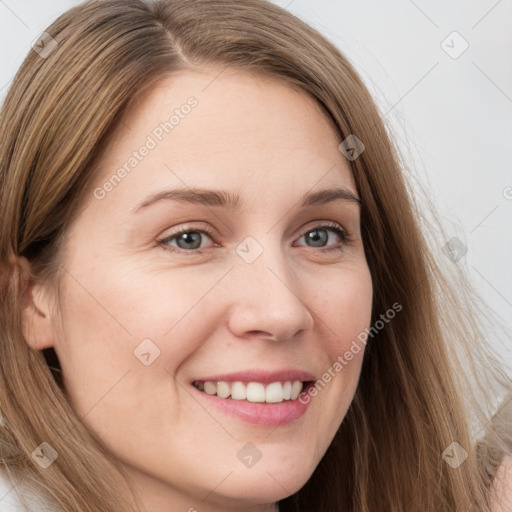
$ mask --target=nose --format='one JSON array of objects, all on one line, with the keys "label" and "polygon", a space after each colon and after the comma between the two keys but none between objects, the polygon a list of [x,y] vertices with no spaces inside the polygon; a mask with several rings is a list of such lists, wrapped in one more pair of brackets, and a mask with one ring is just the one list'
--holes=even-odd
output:
[{"label": "nose", "polygon": [[277,341],[284,341],[295,338],[299,333],[310,330],[314,322],[312,312],[305,301],[304,292],[304,285],[299,279],[282,253],[279,249],[271,250],[266,248],[260,256],[252,263],[248,263],[242,259],[236,262],[230,277],[230,284],[233,288],[231,296],[232,300],[229,319],[229,327],[233,334],[240,338],[256,338]]}]

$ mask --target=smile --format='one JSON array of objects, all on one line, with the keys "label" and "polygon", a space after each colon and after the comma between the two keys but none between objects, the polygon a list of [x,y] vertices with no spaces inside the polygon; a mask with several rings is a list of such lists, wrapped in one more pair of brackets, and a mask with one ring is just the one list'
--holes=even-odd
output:
[{"label": "smile", "polygon": [[192,383],[196,388],[210,395],[215,395],[220,398],[224,399],[241,400],[246,400],[253,403],[279,403],[290,400],[296,400],[307,383],[297,380],[291,381],[289,380],[284,382],[278,381],[267,384],[255,381],[246,383],[239,381],[230,383],[226,381],[196,381]]},{"label": "smile", "polygon": [[205,406],[215,408],[221,413],[249,424],[275,427],[285,425],[294,422],[304,415],[309,406],[310,402],[301,402],[299,398],[301,393],[305,393],[315,383],[316,379],[314,375],[306,371],[290,369],[276,371],[262,370],[252,370],[234,373],[212,375],[194,378],[190,381],[191,387]]}]

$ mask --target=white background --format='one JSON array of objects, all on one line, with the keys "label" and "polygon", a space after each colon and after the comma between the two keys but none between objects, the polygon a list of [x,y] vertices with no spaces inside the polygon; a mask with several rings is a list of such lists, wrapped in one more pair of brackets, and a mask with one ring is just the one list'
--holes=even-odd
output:
[{"label": "white background", "polygon": [[[388,0],[384,2],[359,0],[274,0],[275,4],[285,7],[320,31],[336,44],[355,66],[377,101],[386,122],[391,126],[410,168],[428,189],[451,237],[456,235],[468,248],[465,260],[469,273],[479,292],[503,320],[509,336],[512,332],[512,188],[507,200],[505,190],[512,185],[512,5],[509,0],[414,0]],[[0,103],[4,98],[13,76],[32,43],[57,16],[79,2],[68,0],[0,0]],[[510,338],[503,337],[496,347],[512,369],[512,351]],[[441,47],[444,39],[455,55],[462,47],[463,41],[452,35],[456,30],[470,46],[457,58],[453,58]],[[439,249],[447,241],[439,240]]]}]

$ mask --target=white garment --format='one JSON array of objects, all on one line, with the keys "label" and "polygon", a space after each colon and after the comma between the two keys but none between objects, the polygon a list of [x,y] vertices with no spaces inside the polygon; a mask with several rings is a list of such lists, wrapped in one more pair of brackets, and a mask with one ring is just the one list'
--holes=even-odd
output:
[{"label": "white garment", "polygon": [[31,508],[30,511],[36,512],[49,511],[54,512],[56,509],[51,507],[46,500],[36,497],[31,493],[23,492],[23,479],[15,479],[13,485],[6,471],[2,468],[0,471],[0,512],[27,512],[27,510],[21,503],[18,496],[18,493],[22,494]]}]

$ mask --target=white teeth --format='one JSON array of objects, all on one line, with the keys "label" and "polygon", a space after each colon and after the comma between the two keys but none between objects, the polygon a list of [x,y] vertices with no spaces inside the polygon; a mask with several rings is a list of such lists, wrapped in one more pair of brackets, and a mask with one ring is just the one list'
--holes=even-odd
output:
[{"label": "white teeth", "polygon": [[247,400],[250,402],[265,402],[265,386],[261,383],[255,382],[251,382],[247,384]]},{"label": "white teeth", "polygon": [[228,398],[231,394],[231,389],[230,385],[226,382],[220,381],[217,385],[217,396],[221,398]]},{"label": "white teeth", "polygon": [[269,403],[277,403],[283,401],[283,388],[281,382],[275,382],[270,384],[269,384],[265,390],[265,401]]},{"label": "white teeth", "polygon": [[265,403],[279,403],[285,400],[296,400],[303,388],[303,382],[299,381],[286,381],[282,382],[276,381],[265,386],[263,383],[257,382],[244,383],[239,381],[231,383],[224,381],[213,382],[209,381],[204,382],[200,381],[195,381],[194,386],[210,395],[216,395],[221,398],[226,399],[230,397],[235,400],[246,400],[250,402]]},{"label": "white teeth", "polygon": [[232,399],[239,400],[245,400],[247,397],[247,390],[245,385],[241,382],[235,382],[232,384],[231,391],[231,395]]},{"label": "white teeth", "polygon": [[295,381],[292,383],[291,394],[291,400],[295,400],[299,395],[302,389],[302,383],[299,381]]},{"label": "white teeth", "polygon": [[204,390],[206,393],[211,395],[216,394],[217,390],[217,385],[213,382],[212,382],[206,381],[208,382],[204,382]]},{"label": "white teeth", "polygon": [[291,395],[292,385],[290,381],[286,381],[283,385],[283,397],[286,401],[287,400],[291,399]]}]

